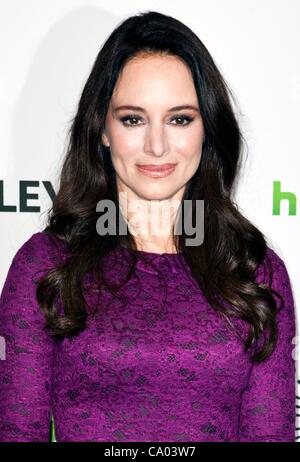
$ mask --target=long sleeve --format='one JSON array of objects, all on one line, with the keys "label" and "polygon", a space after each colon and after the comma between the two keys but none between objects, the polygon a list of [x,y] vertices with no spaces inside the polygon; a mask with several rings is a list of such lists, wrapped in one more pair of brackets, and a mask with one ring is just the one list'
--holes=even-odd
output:
[{"label": "long sleeve", "polygon": [[[283,307],[277,316],[279,333],[277,344],[271,356],[261,363],[253,363],[248,384],[242,395],[242,404],[240,409],[239,432],[239,442],[253,442],[257,441],[270,442],[295,442],[296,400],[296,371],[295,344],[293,340],[296,335],[296,329],[295,310],[293,294],[289,277],[286,267],[283,261],[270,247],[267,252],[271,259],[273,271],[273,278],[271,286],[283,296],[284,302]],[[265,283],[264,275],[260,274],[257,280]]]},{"label": "long sleeve", "polygon": [[43,329],[45,319],[36,300],[35,293],[37,280],[43,275],[43,271],[53,266],[50,260],[51,249],[47,243],[47,238],[44,233],[39,232],[32,235],[16,253],[10,265],[2,291],[0,301],[0,335],[5,345],[5,357],[1,356],[0,367],[0,441],[49,441],[51,410],[51,376],[54,345],[53,337]]}]

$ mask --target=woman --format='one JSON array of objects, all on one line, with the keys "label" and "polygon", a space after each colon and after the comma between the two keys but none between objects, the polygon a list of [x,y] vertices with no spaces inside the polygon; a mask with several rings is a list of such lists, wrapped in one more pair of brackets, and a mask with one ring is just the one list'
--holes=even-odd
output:
[{"label": "woman", "polygon": [[[62,169],[59,189],[49,213],[47,227],[31,236],[14,256],[1,294],[0,335],[6,339],[6,360],[1,362],[0,440],[5,441],[48,441],[50,417],[54,419],[56,441],[295,441],[295,362],[292,355],[295,320],[293,294],[285,263],[267,243],[262,233],[241,214],[232,198],[242,152],[242,137],[230,100],[230,91],[205,46],[189,28],[176,19],[150,10],[127,19],[114,30],[101,49],[83,90],[70,132],[70,141]],[[181,233],[175,233],[175,224],[185,200],[192,204],[192,223],[200,223],[195,201],[204,201],[204,238],[200,244],[192,245],[184,226]],[[103,233],[101,200],[116,204],[116,232]],[[160,233],[148,225],[168,215],[170,220]],[[127,233],[119,231],[126,221]],[[181,216],[184,225],[188,218],[184,212]]]}]

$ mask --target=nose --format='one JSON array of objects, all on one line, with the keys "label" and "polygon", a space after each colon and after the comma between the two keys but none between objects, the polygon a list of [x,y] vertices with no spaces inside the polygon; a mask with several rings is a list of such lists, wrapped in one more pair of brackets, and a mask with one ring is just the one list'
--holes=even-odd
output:
[{"label": "nose", "polygon": [[148,128],[146,131],[145,147],[144,148],[145,152],[153,156],[159,157],[163,156],[167,154],[169,150],[169,144],[165,130],[164,126],[158,122],[155,124],[149,124]]}]

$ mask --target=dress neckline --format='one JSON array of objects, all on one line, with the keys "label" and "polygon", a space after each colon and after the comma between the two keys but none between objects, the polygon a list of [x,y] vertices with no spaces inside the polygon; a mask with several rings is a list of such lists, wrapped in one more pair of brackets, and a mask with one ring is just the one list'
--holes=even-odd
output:
[{"label": "dress neckline", "polygon": [[177,258],[182,255],[182,252],[161,252],[163,253],[149,251],[141,250],[137,250],[129,249],[126,247],[120,245],[121,249],[125,249],[126,250],[137,254],[138,255],[153,257],[160,257]]},{"label": "dress neckline", "polygon": [[165,267],[166,263],[168,268],[174,273],[178,273],[182,271],[182,267],[184,264],[184,258],[182,252],[176,253],[171,253],[165,252],[161,253],[142,250],[133,250],[121,245],[119,245],[114,249],[117,254],[120,252],[124,255],[136,254],[137,258],[137,268],[148,272],[153,273],[153,267],[151,270],[151,265],[147,264],[147,260],[159,267]]},{"label": "dress neckline", "polygon": [[155,252],[140,250],[133,251],[139,254],[150,256],[156,256],[154,257],[162,256],[166,256],[171,257],[181,255],[181,252],[177,253],[178,252],[162,252],[164,253]]}]

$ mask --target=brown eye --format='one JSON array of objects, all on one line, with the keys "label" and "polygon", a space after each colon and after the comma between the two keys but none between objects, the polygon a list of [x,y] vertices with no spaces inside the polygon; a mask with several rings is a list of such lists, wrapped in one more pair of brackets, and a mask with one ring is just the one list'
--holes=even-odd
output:
[{"label": "brown eye", "polygon": [[[139,125],[136,123],[131,123],[132,121],[136,121],[141,120],[140,117],[132,115],[128,115],[130,116],[125,116],[120,118],[120,119],[124,126],[133,127],[131,126]],[[131,122],[129,124],[128,121],[130,121]]]},{"label": "brown eye", "polygon": [[[175,125],[180,125],[184,126],[189,125],[190,122],[192,122],[193,118],[189,116],[181,115],[179,115],[172,118],[172,120],[175,120],[185,121],[188,123],[176,123]],[[171,124],[173,125],[175,124]]]},{"label": "brown eye", "polygon": [[[142,120],[141,119],[138,115],[128,115],[120,118],[120,120],[123,124],[124,126],[131,127],[137,126],[142,124],[137,123]],[[179,119],[180,123],[175,124],[171,123],[171,125],[185,126],[190,124],[194,119],[192,117],[185,115],[177,115],[172,118],[171,121],[175,120],[178,121]]]}]

